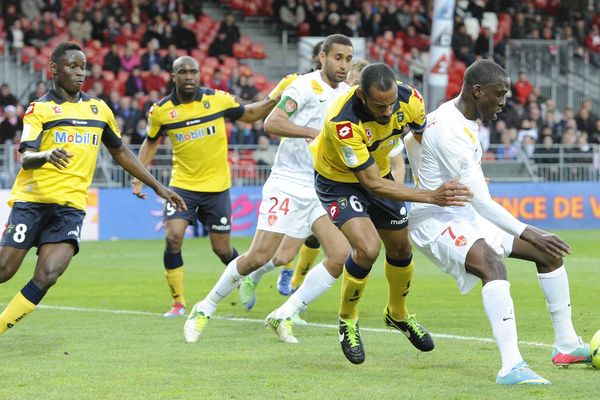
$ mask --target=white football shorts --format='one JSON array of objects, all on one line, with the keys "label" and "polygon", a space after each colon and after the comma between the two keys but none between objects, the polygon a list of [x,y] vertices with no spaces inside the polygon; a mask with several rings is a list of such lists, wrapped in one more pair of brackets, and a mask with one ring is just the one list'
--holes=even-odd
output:
[{"label": "white football shorts", "polygon": [[311,227],[316,220],[327,213],[318,198],[313,185],[300,184],[274,177],[269,177],[263,186],[262,199],[259,210],[257,229],[272,232],[281,233],[296,238],[306,238],[312,234]]},{"label": "white football shorts", "polygon": [[483,238],[500,257],[507,257],[512,251],[514,237],[480,216],[473,221],[469,221],[450,214],[443,214],[426,220],[417,226],[410,228],[410,238],[416,247],[444,272],[451,275],[456,280],[459,290],[464,294],[469,292],[477,283],[480,279],[474,275],[467,272],[465,268],[465,260],[470,247],[478,240]]}]

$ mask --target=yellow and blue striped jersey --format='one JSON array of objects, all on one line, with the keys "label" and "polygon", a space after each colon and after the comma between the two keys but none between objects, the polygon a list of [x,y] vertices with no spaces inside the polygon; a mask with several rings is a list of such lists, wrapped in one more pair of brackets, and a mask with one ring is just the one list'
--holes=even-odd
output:
[{"label": "yellow and blue striped jersey", "polygon": [[226,92],[204,88],[199,88],[194,101],[187,103],[181,103],[174,91],[166,97],[153,105],[148,114],[147,136],[149,140],[156,140],[162,135],[168,136],[173,146],[173,167],[170,185],[175,187],[198,192],[222,192],[231,186],[230,172],[227,156],[227,140],[225,122],[224,118],[237,119],[244,113],[244,106],[240,105],[232,95]]},{"label": "yellow and blue striped jersey", "polygon": [[122,145],[121,136],[113,113],[104,101],[81,92],[81,100],[77,102],[68,102],[61,98],[54,90],[50,90],[47,94],[29,105],[24,117],[22,137],[19,150],[23,151],[29,147],[41,152],[60,147],[72,154],[69,164],[61,171],[48,162],[37,169],[29,170],[20,169],[8,201],[11,206],[16,201],[22,201],[66,205],[82,210],[86,209],[88,190],[94,174],[100,143],[104,143],[108,147],[117,148]]},{"label": "yellow and blue striped jersey", "polygon": [[320,133],[310,146],[314,157],[314,168],[321,175],[330,180],[349,183],[359,182],[354,173],[364,169],[376,162],[382,177],[390,172],[389,152],[396,146],[407,125],[415,132],[422,132],[426,125],[426,116],[424,102],[419,92],[408,85],[398,82],[398,97],[390,122],[384,126],[378,123],[366,113],[363,103],[356,93],[357,87],[352,88],[347,94],[339,97],[328,110],[324,125]]}]

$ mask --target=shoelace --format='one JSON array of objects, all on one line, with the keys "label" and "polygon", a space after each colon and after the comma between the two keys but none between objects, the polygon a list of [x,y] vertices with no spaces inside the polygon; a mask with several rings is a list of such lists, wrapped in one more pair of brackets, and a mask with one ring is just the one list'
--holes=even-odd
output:
[{"label": "shoelace", "polygon": [[352,321],[348,321],[350,322],[345,322],[346,328],[346,333],[349,341],[352,347],[357,347],[358,345],[358,332],[356,324],[356,322]]},{"label": "shoelace", "polygon": [[419,324],[416,320],[416,315],[412,314],[414,315],[409,315],[406,321],[407,324],[411,327],[413,332],[420,338],[424,336],[425,332],[421,330],[421,328]]}]

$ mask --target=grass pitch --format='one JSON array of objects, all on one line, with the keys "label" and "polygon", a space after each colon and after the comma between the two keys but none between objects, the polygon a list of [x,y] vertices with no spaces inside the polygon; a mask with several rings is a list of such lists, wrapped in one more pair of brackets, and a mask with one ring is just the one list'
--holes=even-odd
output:
[{"label": "grass pitch", "polygon": [[[161,316],[170,303],[162,266],[162,241],[83,242],[82,251],[43,301],[41,307],[0,338],[0,399],[369,399],[495,399],[509,396],[515,399],[574,399],[597,398],[600,388],[600,371],[580,366],[560,370],[550,363],[553,338],[552,327],[532,264],[507,260],[517,318],[521,352],[532,368],[553,382],[550,387],[500,387],[493,382],[501,363],[481,302],[480,289],[461,297],[454,282],[416,252],[415,257],[416,272],[408,307],[434,335],[436,349],[430,353],[418,353],[400,333],[383,329],[382,314],[387,292],[381,257],[374,268],[361,305],[361,331],[366,350],[366,362],[358,367],[349,363],[340,351],[335,324],[339,298],[339,283],[309,307],[303,318],[314,324],[294,328],[301,344],[291,345],[278,342],[274,334],[262,326],[262,319],[285,300],[275,289],[276,272],[266,276],[260,284],[255,308],[246,314],[237,303],[237,292],[224,301],[207,327],[203,338],[196,344],[184,344],[182,330],[184,319],[166,320]],[[561,232],[575,250],[567,259],[575,327],[587,342],[600,327],[600,300],[598,264],[600,257],[600,231]],[[189,307],[204,296],[216,281],[224,267],[212,253],[207,239],[186,239],[183,252],[186,268],[186,297]],[[31,277],[35,259],[33,250],[14,279],[0,286],[0,303],[4,306]],[[249,244],[249,239],[233,240],[242,252]]]}]

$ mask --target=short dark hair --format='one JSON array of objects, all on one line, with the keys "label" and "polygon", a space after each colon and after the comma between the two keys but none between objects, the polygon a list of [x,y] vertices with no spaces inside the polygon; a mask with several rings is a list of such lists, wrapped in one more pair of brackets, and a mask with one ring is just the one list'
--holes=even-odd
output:
[{"label": "short dark hair", "polygon": [[317,57],[320,53],[322,49],[324,40],[321,40],[314,45],[312,51],[312,57]]},{"label": "short dark hair", "polygon": [[477,60],[467,68],[464,77],[463,87],[469,88],[475,85],[486,85],[493,84],[508,78],[508,74],[501,66],[494,62],[489,60]]},{"label": "short dark hair", "polygon": [[392,87],[397,85],[395,74],[389,66],[383,63],[379,62],[368,65],[362,69],[359,81],[359,86],[364,93],[369,93],[369,89],[374,85],[377,90],[384,91],[389,91]]},{"label": "short dark hair", "polygon": [[326,37],[323,42],[321,50],[327,55],[332,49],[334,45],[338,44],[340,45],[353,47],[352,43],[348,37],[344,35],[340,34],[333,34]]},{"label": "short dark hair", "polygon": [[63,41],[58,44],[54,49],[51,54],[50,61],[56,63],[59,59],[65,55],[67,51],[74,50],[82,51],[81,47],[75,43],[71,42]]}]

